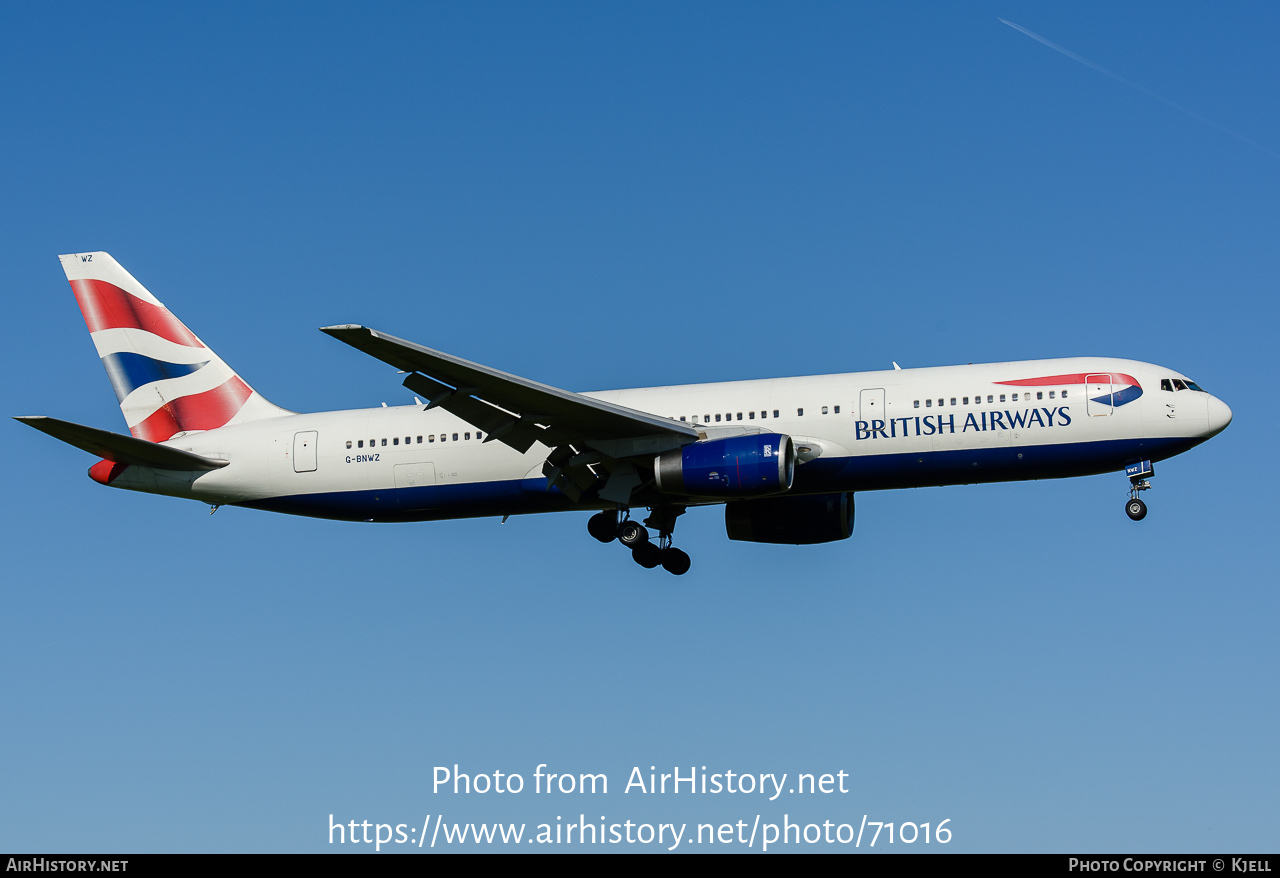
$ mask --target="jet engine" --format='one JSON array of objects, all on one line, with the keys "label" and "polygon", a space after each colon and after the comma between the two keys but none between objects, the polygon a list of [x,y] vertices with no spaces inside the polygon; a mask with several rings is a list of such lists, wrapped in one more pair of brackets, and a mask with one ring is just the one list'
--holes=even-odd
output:
[{"label": "jet engine", "polygon": [[707,497],[739,497],[764,495],[785,492],[791,487],[795,468],[795,450],[790,436],[770,433],[739,436],[697,442],[659,455],[654,459],[655,486],[659,492]]},{"label": "jet engine", "polygon": [[780,497],[730,502],[725,505],[726,530],[730,540],[784,544],[815,544],[845,539],[852,535],[854,524],[854,495],[849,492],[817,495]]}]

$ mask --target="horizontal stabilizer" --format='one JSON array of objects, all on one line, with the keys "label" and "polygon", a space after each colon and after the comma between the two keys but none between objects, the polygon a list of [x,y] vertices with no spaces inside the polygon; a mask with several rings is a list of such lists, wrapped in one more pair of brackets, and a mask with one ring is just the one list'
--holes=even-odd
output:
[{"label": "horizontal stabilizer", "polygon": [[15,419],[62,441],[109,461],[175,471],[208,471],[226,466],[229,461],[214,459],[136,438],[45,416],[23,416]]}]

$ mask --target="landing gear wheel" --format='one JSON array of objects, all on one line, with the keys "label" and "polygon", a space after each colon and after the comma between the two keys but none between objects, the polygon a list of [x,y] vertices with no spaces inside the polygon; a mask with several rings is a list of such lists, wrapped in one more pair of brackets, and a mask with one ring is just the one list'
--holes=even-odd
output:
[{"label": "landing gear wheel", "polygon": [[663,551],[657,546],[647,540],[635,546],[631,553],[636,563],[647,569],[653,569],[663,562]]},{"label": "landing gear wheel", "polygon": [[1126,503],[1126,513],[1131,520],[1138,521],[1144,519],[1147,514],[1147,506],[1141,499],[1133,498]]},{"label": "landing gear wheel", "polygon": [[637,522],[632,520],[627,520],[620,525],[617,530],[617,539],[625,546],[632,548],[649,543],[649,532]]},{"label": "landing gear wheel", "polygon": [[669,572],[675,575],[683,575],[690,569],[691,560],[688,554],[674,547],[670,547],[661,551],[661,565]]},{"label": "landing gear wheel", "polygon": [[588,520],[587,527],[589,534],[596,539],[603,543],[608,543],[614,540],[617,535],[616,517],[603,512],[594,515]]}]

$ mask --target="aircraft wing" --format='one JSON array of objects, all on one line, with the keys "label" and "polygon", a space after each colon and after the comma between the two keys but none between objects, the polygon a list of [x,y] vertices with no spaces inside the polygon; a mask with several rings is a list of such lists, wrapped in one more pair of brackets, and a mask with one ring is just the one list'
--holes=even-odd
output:
[{"label": "aircraft wing", "polygon": [[226,466],[230,461],[212,459],[186,451],[120,434],[45,416],[22,416],[15,419],[51,436],[104,459],[115,462],[176,471],[208,471]]},{"label": "aircraft wing", "polygon": [[[663,452],[698,440],[698,432],[690,425],[518,377],[358,325],[325,326],[322,331],[409,374],[402,384],[428,401],[428,407],[442,407],[488,434],[484,441],[499,440],[524,453],[536,441],[557,449],[573,445],[576,460],[587,447],[610,459]],[[551,455],[548,466],[555,467],[556,454]]]}]

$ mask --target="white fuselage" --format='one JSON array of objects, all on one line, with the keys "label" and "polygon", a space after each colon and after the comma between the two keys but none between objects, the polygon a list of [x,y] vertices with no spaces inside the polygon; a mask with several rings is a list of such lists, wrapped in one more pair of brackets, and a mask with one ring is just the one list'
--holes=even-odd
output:
[{"label": "white fuselage", "polygon": [[[1225,428],[1231,416],[1226,405],[1203,390],[1162,390],[1160,382],[1186,378],[1174,370],[1136,361],[1105,358],[1073,358],[602,391],[587,396],[691,424],[711,439],[750,431],[791,435],[800,456],[792,493],[820,493],[1071,476],[1118,470],[1135,461],[1164,459],[1192,447]],[[112,486],[190,498],[214,505],[233,504],[345,520],[427,520],[610,506],[605,503],[575,505],[548,484],[541,469],[550,449],[538,443],[522,454],[498,441],[483,441],[475,428],[443,410],[411,405],[281,416],[177,436],[164,444],[230,463],[221,469],[199,473],[172,473],[130,465],[111,482]]]}]

